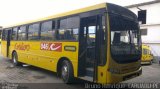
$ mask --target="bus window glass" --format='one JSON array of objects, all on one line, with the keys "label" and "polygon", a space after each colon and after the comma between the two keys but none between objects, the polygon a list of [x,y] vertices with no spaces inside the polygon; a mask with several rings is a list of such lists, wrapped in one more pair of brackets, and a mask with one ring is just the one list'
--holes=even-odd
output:
[{"label": "bus window glass", "polygon": [[76,29],[73,29],[73,39],[77,41],[78,39],[78,32],[79,34],[78,30],[79,32],[78,28],[74,28]]},{"label": "bus window glass", "polygon": [[18,28],[16,27],[17,28],[13,28],[12,33],[11,40],[17,40],[17,36],[18,38],[17,33]]},{"label": "bus window glass", "polygon": [[93,46],[95,46],[95,38],[96,34],[95,36],[96,26],[89,26],[88,29],[88,37],[87,44]]},{"label": "bus window glass", "polygon": [[58,34],[58,38],[56,39],[60,40],[64,40],[77,41],[78,39],[79,25],[79,21],[80,21],[78,16],[74,17],[72,17],[65,19],[63,19],[58,22],[60,22],[59,25],[60,23],[60,28],[57,33],[58,33],[57,36]]},{"label": "bus window glass", "polygon": [[39,23],[34,24],[30,25],[29,24],[28,35],[28,40],[39,40]]},{"label": "bus window glass", "polygon": [[8,33],[6,29],[4,29],[2,33],[2,40],[7,40],[7,35]]},{"label": "bus window glass", "polygon": [[[74,28],[76,29],[60,29],[59,32],[58,37],[59,35],[59,40],[71,40],[75,41],[78,40],[78,34],[75,32],[77,32],[78,28]],[[73,33],[74,31],[75,33]]]},{"label": "bus window glass", "polygon": [[55,22],[53,21],[46,21],[48,22],[43,22],[41,26],[41,39],[44,40],[54,40],[55,36],[54,38],[55,31],[54,28],[55,30]]},{"label": "bus window glass", "polygon": [[[138,23],[133,20],[131,20],[125,17],[117,15],[111,13],[109,14],[110,16],[110,21],[111,37],[111,52],[113,59],[117,61],[118,62],[125,63],[127,62],[138,61],[136,60],[140,59],[140,45],[138,43],[138,29],[139,31]],[[126,56],[126,58],[123,58],[123,56]]]},{"label": "bus window glass", "polygon": [[18,30],[18,40],[26,40],[26,26],[21,26]]}]

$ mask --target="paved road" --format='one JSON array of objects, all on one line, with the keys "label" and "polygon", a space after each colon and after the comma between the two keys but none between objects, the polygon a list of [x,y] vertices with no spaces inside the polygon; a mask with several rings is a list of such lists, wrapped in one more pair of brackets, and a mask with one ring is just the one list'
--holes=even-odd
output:
[{"label": "paved road", "polygon": [[[18,82],[18,86],[23,87],[19,89],[84,89],[84,84],[69,84],[71,85],[64,84],[62,80],[54,73],[50,71],[49,71],[39,68],[31,66],[13,66],[11,60],[4,58],[1,55],[0,58],[0,83],[2,83],[7,84],[5,83],[11,84],[15,84],[16,87]],[[79,81],[78,82],[82,83],[85,81],[77,79],[76,80],[75,82]],[[1,85],[0,84],[0,89],[1,89]],[[9,88],[5,88],[3,89],[7,89]],[[85,82],[87,82],[86,80]]]},{"label": "paved road", "polygon": [[142,65],[142,75],[139,77],[132,79],[128,81],[124,81],[127,83],[160,83],[160,65],[158,64],[153,64],[151,65]]},{"label": "paved road", "polygon": [[[63,89],[61,88],[67,89],[65,88],[72,89],[84,89],[85,84],[75,84],[69,85],[63,84],[63,82],[60,78],[59,79],[55,73],[45,70],[31,66],[16,67],[12,65],[11,61],[0,56],[0,83],[21,83],[21,87],[20,89]],[[154,64],[152,65],[143,65],[142,70],[143,68],[143,72],[141,76],[124,82],[122,83],[160,83],[160,66],[158,64]],[[77,80],[79,79],[75,80],[82,83],[86,82],[87,81]],[[50,85],[50,88],[49,87]]]}]

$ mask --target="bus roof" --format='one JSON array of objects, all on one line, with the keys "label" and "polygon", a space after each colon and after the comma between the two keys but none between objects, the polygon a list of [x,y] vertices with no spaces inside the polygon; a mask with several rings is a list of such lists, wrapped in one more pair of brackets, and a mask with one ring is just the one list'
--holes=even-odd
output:
[{"label": "bus roof", "polygon": [[80,9],[75,10],[67,12],[66,12],[59,14],[54,15],[39,19],[35,20],[28,21],[16,24],[4,27],[5,28],[7,28],[19,26],[27,24],[29,24],[41,21],[46,20],[57,18],[66,16],[71,15],[72,15],[85,12],[93,10],[105,8],[106,7],[106,3],[103,3],[99,4],[87,7]]}]

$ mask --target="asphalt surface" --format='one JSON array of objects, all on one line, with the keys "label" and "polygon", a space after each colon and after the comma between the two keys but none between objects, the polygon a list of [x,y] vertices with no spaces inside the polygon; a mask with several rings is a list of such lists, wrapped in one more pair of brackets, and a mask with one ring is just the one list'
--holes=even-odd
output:
[{"label": "asphalt surface", "polygon": [[[77,79],[76,78],[74,84],[64,84],[62,80],[62,79],[59,78],[56,73],[46,70],[32,66],[28,65],[19,66],[15,66],[13,65],[11,60],[6,58],[3,58],[1,55],[0,58],[0,89],[79,89],[84,89],[84,82],[86,83],[88,82],[83,80]],[[11,87],[13,86],[13,88],[12,88],[8,87],[10,88],[7,87],[11,85]],[[16,86],[18,86],[18,88],[14,88]],[[6,87],[1,87],[4,86]]]},{"label": "asphalt surface", "polygon": [[155,63],[155,64],[150,65],[144,64],[142,66],[142,75],[133,79],[126,81],[124,82],[129,83],[160,83],[160,65]]},{"label": "asphalt surface", "polygon": [[[86,87],[85,88],[86,84],[90,84],[89,82],[77,79],[75,80],[74,84],[64,84],[62,80],[58,77],[57,77],[56,73],[39,68],[31,66],[21,66],[17,67],[12,64],[11,60],[4,58],[1,55],[0,58],[0,89],[84,89],[89,87]],[[124,82],[121,82],[126,84],[133,83],[138,83],[136,84],[143,83],[160,83],[160,65],[158,64],[154,64],[150,65],[142,65],[142,69],[143,69],[142,75],[133,79],[128,80]],[[5,85],[8,84],[10,85],[8,86],[12,86],[12,88],[7,88],[8,85]],[[17,87],[18,85],[18,88],[13,88],[13,87]],[[94,88],[96,87],[91,87]],[[140,87],[135,87],[138,88]]]}]

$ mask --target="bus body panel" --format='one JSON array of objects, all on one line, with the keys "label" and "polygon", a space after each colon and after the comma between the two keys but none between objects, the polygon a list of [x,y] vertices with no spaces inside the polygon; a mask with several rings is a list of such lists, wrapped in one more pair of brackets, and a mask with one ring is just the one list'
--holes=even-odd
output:
[{"label": "bus body panel", "polygon": [[111,59],[110,62],[107,71],[108,69],[107,74],[107,83],[117,83],[121,81],[127,80],[138,76],[141,75],[141,69],[142,71],[140,61],[130,63],[124,64],[120,64],[116,63],[111,57],[112,61]]},{"label": "bus body panel", "polygon": [[141,75],[142,71],[141,65],[140,63],[140,59],[139,61],[125,64],[119,64],[115,62],[111,57],[110,60],[107,60],[107,64],[106,65],[102,67],[103,66],[98,66],[98,83],[104,83],[102,84],[106,83],[110,84],[112,83],[116,83],[130,79],[131,79],[140,75]]},{"label": "bus body panel", "polygon": [[7,41],[1,41],[1,51],[3,56],[6,57],[7,57]]},{"label": "bus body panel", "polygon": [[[17,52],[18,58],[18,59],[20,62],[35,66],[49,70],[56,72],[58,61],[63,57],[64,57],[71,61],[75,72],[74,71],[74,76],[77,77],[77,73],[78,59],[78,42],[60,42],[44,41],[13,41],[11,42],[10,51],[10,56],[14,51]],[[61,48],[54,51],[51,49],[53,49],[52,44],[54,47],[54,44],[57,44],[62,47]],[[50,48],[47,48],[49,47],[50,45]],[[48,47],[47,46],[48,44]]]}]

